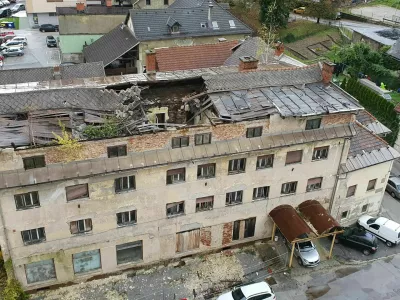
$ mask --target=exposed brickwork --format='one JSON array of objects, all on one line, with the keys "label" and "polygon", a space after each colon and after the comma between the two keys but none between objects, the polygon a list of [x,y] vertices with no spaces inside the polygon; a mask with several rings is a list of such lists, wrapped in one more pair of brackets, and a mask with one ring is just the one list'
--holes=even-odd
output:
[{"label": "exposed brickwork", "polygon": [[257,69],[258,65],[258,60],[253,57],[242,57],[240,58],[239,67],[239,71],[242,72],[253,71]]},{"label": "exposed brickwork", "polygon": [[231,222],[229,223],[225,223],[223,227],[222,245],[224,245],[228,244],[232,242],[232,237],[233,223]]},{"label": "exposed brickwork", "polygon": [[241,123],[237,123],[235,124],[222,124],[217,126],[213,128],[213,138],[216,140],[223,140],[232,139],[245,136],[245,124]]},{"label": "exposed brickwork", "polygon": [[161,132],[154,134],[148,134],[133,136],[129,139],[129,144],[128,151],[139,152],[147,150],[160,149],[167,147],[171,145],[171,138],[174,136],[180,136],[175,131],[173,135],[171,132],[165,131],[167,132]]},{"label": "exposed brickwork", "polygon": [[149,72],[153,72],[157,71],[156,55],[156,51],[146,50],[146,71]]},{"label": "exposed brickwork", "polygon": [[211,237],[212,239],[211,232],[211,227],[205,227],[201,229],[200,238],[201,244],[208,247],[211,246]]},{"label": "exposed brickwork", "polygon": [[322,69],[322,75],[323,79],[322,81],[326,84],[328,84],[331,80],[333,75],[334,69],[335,64],[328,62],[323,62]]},{"label": "exposed brickwork", "polygon": [[333,114],[325,116],[322,119],[322,123],[323,125],[327,125],[344,124],[354,122],[354,115],[350,113],[344,113],[342,114]]}]

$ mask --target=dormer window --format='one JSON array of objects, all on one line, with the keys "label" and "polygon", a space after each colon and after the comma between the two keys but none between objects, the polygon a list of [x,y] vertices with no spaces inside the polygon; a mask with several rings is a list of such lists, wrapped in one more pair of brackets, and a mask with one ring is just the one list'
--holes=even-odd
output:
[{"label": "dormer window", "polygon": [[177,25],[173,25],[171,29],[171,32],[174,33],[179,33],[179,25],[175,24]]},{"label": "dormer window", "polygon": [[169,17],[166,24],[169,27],[170,33],[179,33],[180,31],[180,26],[181,26],[178,21],[171,17]]}]

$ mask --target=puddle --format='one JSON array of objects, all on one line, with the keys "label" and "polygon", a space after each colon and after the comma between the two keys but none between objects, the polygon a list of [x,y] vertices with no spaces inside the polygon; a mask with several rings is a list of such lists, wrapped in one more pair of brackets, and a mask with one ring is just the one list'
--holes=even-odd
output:
[{"label": "puddle", "polygon": [[360,270],[358,269],[360,268],[352,267],[346,267],[348,268],[344,268],[336,270],[335,273],[337,278],[342,278],[352,274]]},{"label": "puddle", "polygon": [[325,285],[321,286],[309,287],[306,292],[307,299],[309,300],[316,299],[326,294],[330,289],[331,288],[327,285]]}]

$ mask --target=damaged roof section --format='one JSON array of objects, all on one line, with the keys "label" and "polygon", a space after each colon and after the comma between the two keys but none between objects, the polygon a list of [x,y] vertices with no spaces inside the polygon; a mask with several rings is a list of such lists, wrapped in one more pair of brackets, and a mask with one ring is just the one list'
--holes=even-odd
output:
[{"label": "damaged roof section", "polygon": [[321,203],[316,200],[308,200],[301,203],[298,207],[299,210],[306,220],[308,220],[317,231],[319,235],[330,232],[333,229],[340,226],[340,225],[327,211],[321,204]]},{"label": "damaged roof section", "polygon": [[371,114],[366,110],[362,110],[358,112],[356,116],[356,120],[372,132],[378,135],[385,135],[391,133],[391,130],[384,125],[380,122]]}]

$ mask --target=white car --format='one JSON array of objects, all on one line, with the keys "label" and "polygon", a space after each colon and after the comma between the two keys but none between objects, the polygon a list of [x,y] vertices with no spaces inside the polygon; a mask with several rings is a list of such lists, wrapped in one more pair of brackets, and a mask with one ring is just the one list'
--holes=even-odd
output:
[{"label": "white car", "polygon": [[265,282],[256,283],[247,285],[235,289],[228,293],[222,295],[217,298],[217,300],[276,300],[276,297],[271,287]]},{"label": "white car", "polygon": [[3,0],[1,1],[5,4],[3,5],[10,5],[10,2],[7,0]]},{"label": "white car", "polygon": [[27,41],[26,37],[18,36],[14,37],[11,41],[15,41],[19,42],[25,46],[28,44]]},{"label": "white car", "polygon": [[400,224],[397,223],[384,217],[379,217],[375,218],[369,215],[365,215],[361,217],[357,220],[358,225],[364,228],[368,231],[372,233],[378,238],[385,242],[388,247],[395,245],[400,243]]}]

